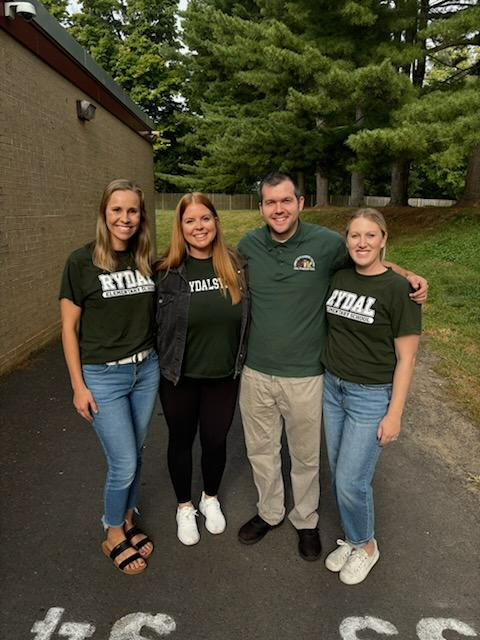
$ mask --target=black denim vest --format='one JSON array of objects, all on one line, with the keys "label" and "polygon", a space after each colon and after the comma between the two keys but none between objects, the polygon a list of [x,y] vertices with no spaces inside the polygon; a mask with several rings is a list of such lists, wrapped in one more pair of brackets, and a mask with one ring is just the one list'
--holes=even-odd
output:
[{"label": "black denim vest", "polygon": [[[177,268],[173,268],[168,271],[158,271],[155,278],[156,288],[156,346],[159,357],[161,375],[176,385],[180,378],[183,358],[186,342],[188,322],[188,314],[191,295],[184,262]],[[248,291],[242,292],[242,310],[240,340],[235,361],[234,377],[238,376],[241,371],[246,356],[250,306],[250,299]]]}]

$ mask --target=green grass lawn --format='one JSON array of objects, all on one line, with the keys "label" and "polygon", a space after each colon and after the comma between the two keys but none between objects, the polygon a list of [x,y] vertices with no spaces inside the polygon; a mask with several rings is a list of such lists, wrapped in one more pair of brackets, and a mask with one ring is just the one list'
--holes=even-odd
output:
[{"label": "green grass lawn", "polygon": [[[441,208],[415,209],[406,208],[392,209],[383,209],[390,231],[387,258],[429,279],[429,300],[424,306],[423,320],[424,328],[423,340],[430,350],[438,356],[437,370],[450,381],[449,392],[480,427],[480,211],[473,209],[458,210]],[[259,213],[252,211],[231,211],[220,213],[223,229],[228,243],[233,247],[246,231],[262,224]],[[342,233],[351,210],[340,208],[323,208],[302,212],[302,219],[329,227]],[[173,212],[157,212],[157,245],[160,252],[168,245]]]}]

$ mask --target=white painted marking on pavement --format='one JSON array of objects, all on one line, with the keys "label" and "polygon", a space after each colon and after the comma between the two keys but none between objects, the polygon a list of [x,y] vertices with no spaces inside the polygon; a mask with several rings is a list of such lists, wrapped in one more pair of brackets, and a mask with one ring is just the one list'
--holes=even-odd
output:
[{"label": "white painted marking on pavement", "polygon": [[399,633],[397,629],[391,622],[374,617],[366,616],[364,617],[349,617],[344,619],[341,623],[339,629],[341,636],[343,640],[358,640],[356,632],[361,630],[368,629],[374,630],[378,633],[388,635],[394,635]]},{"label": "white painted marking on pavement", "polygon": [[[160,636],[166,636],[176,630],[175,620],[171,616],[162,613],[154,614],[139,612],[129,614],[119,619],[112,627],[109,640],[147,640],[146,636],[142,635],[142,630],[148,634],[148,639],[152,640],[151,631]],[[453,631],[465,637],[478,637],[476,631],[469,625],[455,618],[422,618],[416,626],[418,640],[445,640],[443,632],[448,630]],[[357,617],[352,616],[344,619],[339,626],[339,632],[342,640],[358,640],[357,632],[367,629],[372,630],[379,634],[390,635],[398,635],[398,629],[388,621],[371,616]],[[48,609],[43,621],[34,621],[31,632],[36,634],[34,640],[51,640],[66,610],[57,606]],[[85,640],[92,637],[96,630],[93,624],[86,622],[65,622],[60,627],[57,635],[70,640]]]},{"label": "white painted marking on pavement", "polygon": [[416,628],[418,637],[421,640],[446,640],[442,631],[451,630],[468,637],[476,637],[477,635],[475,631],[468,625],[454,618],[423,618],[418,623]]},{"label": "white painted marking on pavement", "polygon": [[110,635],[110,640],[146,640],[146,638],[140,634],[143,627],[155,631],[158,635],[163,636],[168,635],[176,629],[176,624],[173,618],[167,615],[162,613],[154,615],[147,613],[138,612],[126,615],[118,620],[112,628]]},{"label": "white painted marking on pavement", "polygon": [[88,623],[67,622],[67,623],[62,624],[58,633],[61,636],[66,637],[70,640],[84,640],[88,638],[92,637],[95,631],[95,626]]},{"label": "white painted marking on pavement", "polygon": [[36,621],[31,628],[31,633],[36,633],[34,640],[49,640],[52,636],[56,628],[62,617],[65,610],[64,608],[54,607],[49,609],[43,621]]}]

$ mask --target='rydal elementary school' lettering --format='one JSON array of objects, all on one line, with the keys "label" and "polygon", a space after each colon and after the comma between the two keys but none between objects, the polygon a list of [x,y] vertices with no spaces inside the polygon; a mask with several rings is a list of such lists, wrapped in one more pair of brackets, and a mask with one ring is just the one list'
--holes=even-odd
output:
[{"label": "'rydal elementary school' lettering", "polygon": [[102,274],[98,276],[102,287],[102,297],[107,298],[123,296],[149,292],[153,292],[155,287],[153,280],[149,277],[145,277],[137,270],[126,269],[122,271],[114,272],[107,274]]},{"label": "'rydal elementary school' lettering", "polygon": [[332,293],[326,304],[327,312],[334,315],[338,315],[360,322],[369,324],[373,324],[375,315],[375,310],[371,308],[376,303],[376,298],[368,296],[358,295],[352,292],[336,289]]}]

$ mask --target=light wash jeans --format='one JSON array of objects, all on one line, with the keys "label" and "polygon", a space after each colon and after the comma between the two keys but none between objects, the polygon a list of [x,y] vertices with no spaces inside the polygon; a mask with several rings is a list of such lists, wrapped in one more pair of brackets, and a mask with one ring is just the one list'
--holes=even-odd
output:
[{"label": "light wash jeans", "polygon": [[153,411],[159,384],[159,367],[157,354],[153,350],[146,359],[140,363],[134,363],[117,365],[87,364],[82,366],[84,381],[92,393],[98,408],[98,413],[94,415],[93,426],[105,452],[108,468],[104,493],[104,514],[102,520],[104,527],[118,527],[124,524],[126,510],[136,509],[136,500],[139,487],[143,445],[147,434],[148,425]]},{"label": "light wash jeans", "polygon": [[327,451],[332,477],[332,489],[336,499],[345,536],[346,541],[355,547],[361,547],[374,537],[374,510],[372,482],[376,466],[381,450],[376,434],[378,424],[387,412],[391,397],[392,384],[367,385],[352,383],[336,377],[327,371],[325,375],[323,401],[323,412]]}]

